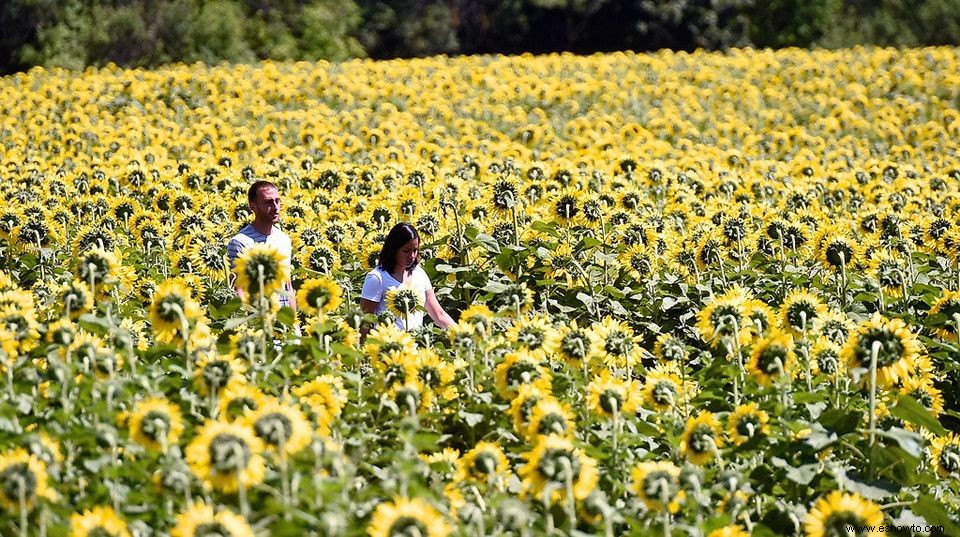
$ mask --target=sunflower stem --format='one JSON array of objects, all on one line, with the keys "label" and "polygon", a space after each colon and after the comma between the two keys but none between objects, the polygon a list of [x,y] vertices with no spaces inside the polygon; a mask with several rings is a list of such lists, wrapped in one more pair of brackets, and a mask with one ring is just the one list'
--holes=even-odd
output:
[{"label": "sunflower stem", "polygon": [[620,416],[620,410],[617,398],[611,396],[608,400],[612,409],[612,455],[614,468],[619,468],[619,461],[618,442],[621,423]]},{"label": "sunflower stem", "polygon": [[565,512],[569,525],[570,530],[576,527],[576,519],[575,502],[573,480],[573,471],[571,461],[565,457],[559,459],[564,472],[565,482],[565,499],[564,506]]},{"label": "sunflower stem", "polygon": [[26,504],[25,490],[26,484],[22,475],[18,473],[12,476],[17,483],[17,489],[19,505],[20,522],[19,529],[20,537],[26,537],[29,535],[28,530],[28,512]]},{"label": "sunflower stem", "polygon": [[869,424],[869,444],[874,446],[876,433],[876,396],[877,388],[876,384],[877,368],[877,362],[881,344],[879,341],[874,341],[871,346],[871,353],[869,375],[870,392],[869,395],[869,407],[870,411]]}]

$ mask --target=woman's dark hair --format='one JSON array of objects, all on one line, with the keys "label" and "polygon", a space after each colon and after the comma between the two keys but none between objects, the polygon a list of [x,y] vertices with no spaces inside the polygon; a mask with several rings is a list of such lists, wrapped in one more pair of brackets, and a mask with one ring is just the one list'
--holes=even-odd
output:
[{"label": "woman's dark hair", "polygon": [[[410,223],[402,222],[395,225],[388,234],[385,240],[379,256],[379,267],[384,270],[392,273],[395,268],[397,251],[408,242],[415,239],[419,241],[420,237],[416,229]],[[419,256],[412,266],[408,268],[408,272],[412,272],[419,261]]]}]

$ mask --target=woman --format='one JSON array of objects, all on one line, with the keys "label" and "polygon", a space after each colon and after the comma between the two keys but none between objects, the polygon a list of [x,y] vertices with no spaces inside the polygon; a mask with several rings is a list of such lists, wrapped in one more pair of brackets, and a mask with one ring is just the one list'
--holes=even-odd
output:
[{"label": "woman", "polygon": [[[426,273],[418,264],[418,258],[420,242],[419,234],[413,226],[407,223],[399,223],[392,228],[385,240],[379,256],[378,266],[368,273],[362,287],[360,304],[361,310],[365,313],[379,314],[387,309],[387,291],[406,284],[423,293],[425,310],[436,324],[444,328],[451,328],[455,323],[438,302],[431,283]],[[423,323],[423,311],[415,311],[406,316],[406,320],[398,317],[395,322],[398,327],[406,330],[420,328]]]}]

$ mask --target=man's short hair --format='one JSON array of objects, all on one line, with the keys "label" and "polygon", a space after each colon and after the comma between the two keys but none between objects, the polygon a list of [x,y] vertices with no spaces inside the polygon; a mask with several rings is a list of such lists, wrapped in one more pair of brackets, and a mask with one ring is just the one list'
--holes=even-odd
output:
[{"label": "man's short hair", "polygon": [[277,188],[276,185],[269,181],[263,180],[258,180],[251,185],[248,190],[248,200],[249,204],[254,202],[258,192],[261,188],[270,187]]}]

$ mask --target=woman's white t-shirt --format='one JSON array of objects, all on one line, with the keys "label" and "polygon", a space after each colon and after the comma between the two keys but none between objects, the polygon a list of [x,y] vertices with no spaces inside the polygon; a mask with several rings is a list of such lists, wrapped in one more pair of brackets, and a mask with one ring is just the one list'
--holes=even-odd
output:
[{"label": "woman's white t-shirt", "polygon": [[[389,272],[377,267],[370,271],[365,278],[361,292],[361,298],[379,303],[375,312],[378,316],[387,309],[386,298],[386,291],[400,286],[402,282],[396,280]],[[424,293],[433,288],[429,278],[423,269],[418,264],[407,278],[413,286]],[[410,313],[409,318],[410,329],[420,328],[423,324],[424,311]],[[402,329],[406,329],[404,319],[395,319],[396,326]]]}]

